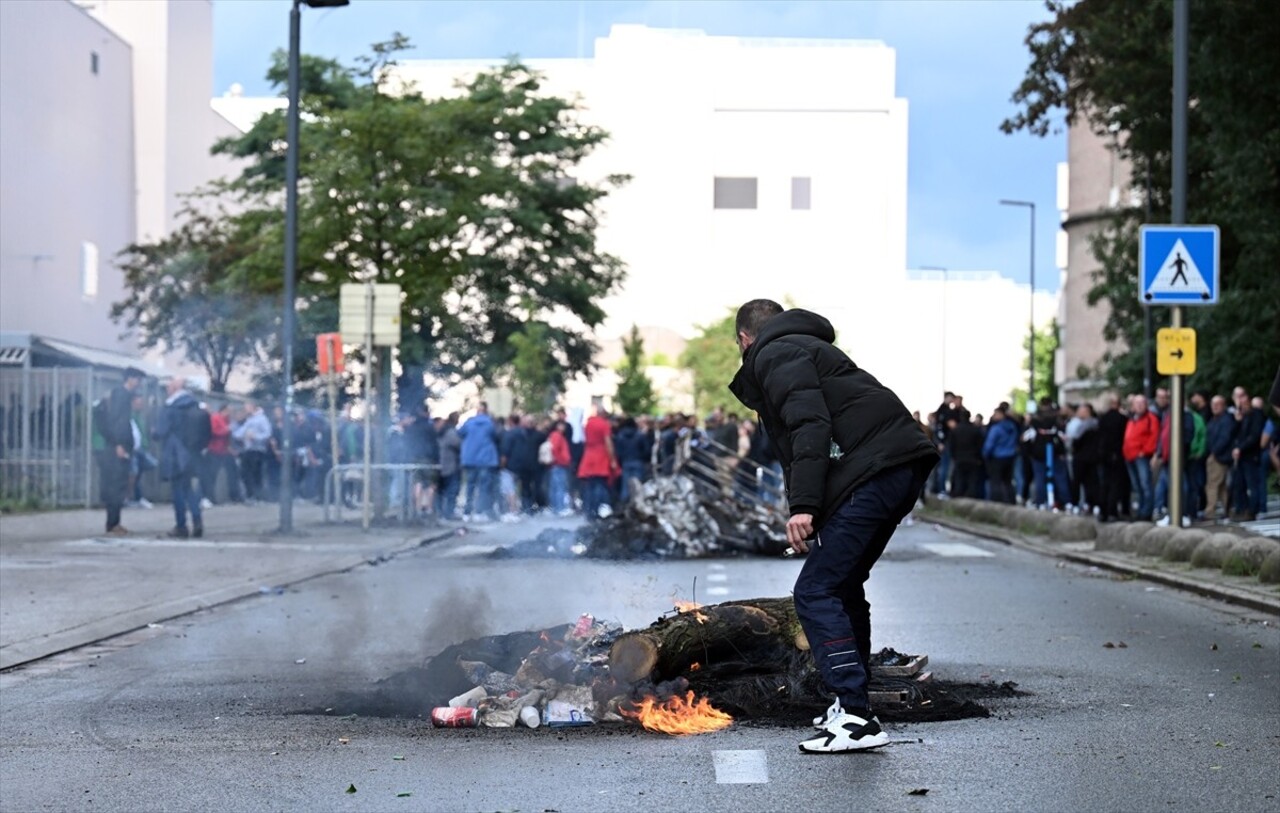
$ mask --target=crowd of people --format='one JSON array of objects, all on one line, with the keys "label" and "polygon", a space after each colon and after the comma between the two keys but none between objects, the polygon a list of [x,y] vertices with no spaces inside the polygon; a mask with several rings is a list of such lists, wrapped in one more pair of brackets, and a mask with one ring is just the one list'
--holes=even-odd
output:
[{"label": "crowd of people", "polygon": [[[662,417],[613,415],[595,405],[586,420],[574,423],[563,408],[541,415],[493,416],[483,401],[465,421],[456,413],[432,417],[426,405],[396,415],[385,438],[385,462],[370,484],[398,517],[426,521],[518,521],[520,517],[545,512],[566,516],[579,513],[593,520],[610,514],[631,497],[630,490],[657,474],[681,470],[714,487],[727,482],[739,496],[781,501],[781,467],[757,423],[718,408],[700,422],[696,416],[673,412]],[[165,402],[149,407],[138,385],[140,372],[95,406],[95,445],[98,450],[109,534],[127,533],[120,521],[120,507],[153,508],[145,493],[146,473],[155,469],[175,500],[175,536],[203,534],[203,512],[221,502],[249,504],[280,499],[285,435],[290,432],[294,499],[322,503],[329,497],[352,507],[363,499],[364,424],[348,410],[336,423],[336,443],[329,419],[320,410],[268,411],[255,402],[210,407],[187,392],[181,377],[168,381]],[[326,495],[326,482],[335,463],[345,466],[334,480],[334,493]]]},{"label": "crowd of people", "polygon": [[[1171,411],[1169,390],[1157,389],[1152,403],[1142,394],[1111,398],[1101,415],[1089,403],[1058,405],[1044,397],[1024,416],[1012,411],[1008,403],[1000,403],[987,418],[969,413],[961,396],[947,392],[941,405],[920,425],[934,440],[942,457],[928,488],[934,496],[973,498],[1095,515],[1102,521],[1128,519],[1169,521]],[[1182,523],[1220,519],[1250,521],[1266,511],[1267,483],[1271,473],[1280,469],[1280,439],[1263,399],[1236,387],[1230,397],[1197,391],[1188,398],[1183,417]]]}]

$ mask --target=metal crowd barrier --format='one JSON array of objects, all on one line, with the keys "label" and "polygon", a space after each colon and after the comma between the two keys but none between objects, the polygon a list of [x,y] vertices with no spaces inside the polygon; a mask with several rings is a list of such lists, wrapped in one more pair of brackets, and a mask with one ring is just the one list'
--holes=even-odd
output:
[{"label": "metal crowd barrier", "polygon": [[[366,466],[362,463],[349,463],[332,466],[326,476],[324,490],[324,521],[329,522],[334,521],[339,522],[343,521],[343,506],[341,476],[348,472],[353,472],[359,475],[356,480],[361,486],[361,501],[359,508],[363,511],[363,475]],[[403,480],[400,503],[396,508],[401,521],[407,520],[412,496],[412,481],[410,474],[419,471],[441,470],[441,466],[437,464],[397,464],[384,463],[369,465],[370,473],[389,472]],[[382,482],[383,478],[375,476],[370,492],[371,498],[377,503],[376,489],[385,487],[386,483]],[[331,519],[331,507],[334,511]]]}]

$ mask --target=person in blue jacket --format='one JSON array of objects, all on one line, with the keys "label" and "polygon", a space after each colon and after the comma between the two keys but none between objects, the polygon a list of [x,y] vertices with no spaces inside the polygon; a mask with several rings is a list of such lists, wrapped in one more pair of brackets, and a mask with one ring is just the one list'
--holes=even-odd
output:
[{"label": "person in blue jacket", "polygon": [[457,432],[462,440],[460,460],[465,475],[466,503],[464,519],[470,518],[479,521],[496,519],[493,494],[496,474],[499,463],[496,428],[486,402],[480,402],[476,415],[467,420]]},{"label": "person in blue jacket", "polygon": [[982,451],[982,455],[986,468],[991,501],[1013,504],[1012,478],[1014,464],[1018,454],[1018,444],[1019,426],[998,406],[992,413]]}]

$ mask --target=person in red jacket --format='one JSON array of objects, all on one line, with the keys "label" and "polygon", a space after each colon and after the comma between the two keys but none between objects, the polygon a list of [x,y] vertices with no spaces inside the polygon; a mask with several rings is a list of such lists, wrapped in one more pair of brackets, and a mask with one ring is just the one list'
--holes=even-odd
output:
[{"label": "person in red jacket", "polygon": [[1154,507],[1151,461],[1157,449],[1161,423],[1148,409],[1147,401],[1144,395],[1134,395],[1130,418],[1125,430],[1123,453],[1133,491],[1138,497],[1139,505],[1137,516],[1138,521],[1150,521]]},{"label": "person in red jacket", "polygon": [[608,480],[617,466],[612,440],[612,428],[605,409],[602,405],[597,405],[593,416],[584,425],[585,444],[577,475],[583,486],[583,506],[586,517],[591,521],[599,518],[600,506],[608,504]]},{"label": "person in red jacket", "polygon": [[201,485],[204,497],[214,502],[219,473],[226,471],[227,493],[229,501],[239,502],[243,501],[240,473],[235,455],[231,446],[230,404],[225,404],[210,415],[211,437],[204,455]]},{"label": "person in red jacket", "polygon": [[571,458],[571,451],[567,435],[569,431],[567,423],[561,419],[554,424],[546,442],[551,450],[551,457],[549,477],[549,495],[550,509],[563,517],[572,513],[569,503],[569,489]]}]

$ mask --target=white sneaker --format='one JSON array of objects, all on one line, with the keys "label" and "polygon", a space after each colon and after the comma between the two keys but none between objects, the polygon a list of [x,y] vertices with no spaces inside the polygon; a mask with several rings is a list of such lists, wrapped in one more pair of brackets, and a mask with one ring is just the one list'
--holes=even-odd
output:
[{"label": "white sneaker", "polygon": [[821,728],[818,736],[800,743],[799,750],[803,753],[838,753],[867,750],[883,746],[889,742],[888,737],[874,717],[867,719],[857,715],[841,712]]},{"label": "white sneaker", "polygon": [[144,509],[153,509],[155,505],[145,498],[141,498],[141,499],[137,501],[137,507]]},{"label": "white sneaker", "polygon": [[213,504],[210,500],[206,498],[202,498],[200,501],[200,505],[203,510],[207,510],[212,508]]}]

